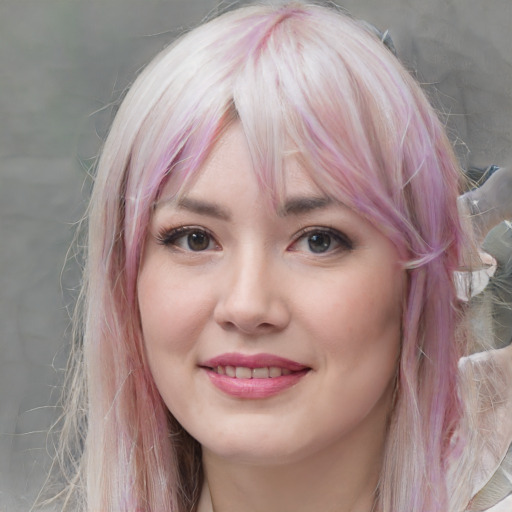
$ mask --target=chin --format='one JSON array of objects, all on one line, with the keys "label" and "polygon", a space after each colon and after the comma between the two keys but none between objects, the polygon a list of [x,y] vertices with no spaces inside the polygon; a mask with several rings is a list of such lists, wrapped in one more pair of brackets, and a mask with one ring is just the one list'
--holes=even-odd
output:
[{"label": "chin", "polygon": [[256,466],[271,466],[295,464],[325,452],[330,452],[330,447],[337,442],[330,433],[321,432],[316,435],[314,431],[305,436],[305,428],[283,429],[283,419],[276,424],[249,428],[246,424],[233,426],[212,431],[206,436],[194,436],[203,447],[203,453],[207,453],[217,459],[222,459],[229,463]]},{"label": "chin", "polygon": [[203,452],[208,452],[216,458],[224,460],[233,464],[239,464],[251,466],[272,466],[292,464],[296,463],[309,455],[310,450],[302,448],[285,446],[278,446],[273,443],[246,443],[233,443],[228,446],[214,446],[210,448],[202,444]]},{"label": "chin", "polygon": [[192,436],[202,445],[203,452],[207,452],[217,458],[228,460],[234,463],[240,463],[252,465],[276,465],[296,462],[315,449],[309,446],[309,440],[304,438],[303,433],[294,433],[282,428],[282,420],[280,429],[279,425],[259,424],[256,429],[254,425],[247,425],[247,422],[237,422],[236,424],[215,429],[209,429],[209,432],[191,432]]}]

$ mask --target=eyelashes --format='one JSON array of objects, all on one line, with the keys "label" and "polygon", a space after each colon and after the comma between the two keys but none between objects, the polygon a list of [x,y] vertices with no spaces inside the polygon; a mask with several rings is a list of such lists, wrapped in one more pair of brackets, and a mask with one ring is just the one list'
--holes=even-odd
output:
[{"label": "eyelashes", "polygon": [[[324,255],[342,252],[352,251],[354,247],[354,243],[347,235],[336,229],[325,227],[309,227],[303,229],[295,235],[293,242],[288,246],[287,251],[292,252],[303,252],[315,255]],[[210,232],[204,228],[199,226],[180,226],[180,227],[163,230],[156,235],[156,239],[158,243],[171,249],[187,252],[198,253],[208,251],[218,251],[223,250],[221,246]]]},{"label": "eyelashes", "polygon": [[183,226],[181,227],[173,228],[168,230],[164,230],[156,236],[157,242],[167,247],[179,249],[186,251],[197,252],[202,252],[208,250],[220,250],[220,246],[209,232],[203,228],[192,226]]},{"label": "eyelashes", "polygon": [[353,241],[348,236],[341,232],[332,228],[322,227],[311,227],[301,230],[288,250],[293,251],[305,251],[314,254],[323,254],[341,251],[351,251],[354,247]]}]

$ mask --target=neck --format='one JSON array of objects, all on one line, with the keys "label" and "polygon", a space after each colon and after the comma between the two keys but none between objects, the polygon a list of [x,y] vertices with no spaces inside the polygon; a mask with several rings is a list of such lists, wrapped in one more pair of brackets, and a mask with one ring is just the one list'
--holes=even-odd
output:
[{"label": "neck", "polygon": [[205,472],[205,483],[198,512],[280,512],[284,510],[292,510],[296,512],[308,512],[320,510],[324,512],[373,512],[375,508],[376,491],[381,467],[385,433],[378,437],[362,435],[358,431],[353,438],[297,461],[285,464],[257,465],[222,459],[203,449],[203,464]]}]

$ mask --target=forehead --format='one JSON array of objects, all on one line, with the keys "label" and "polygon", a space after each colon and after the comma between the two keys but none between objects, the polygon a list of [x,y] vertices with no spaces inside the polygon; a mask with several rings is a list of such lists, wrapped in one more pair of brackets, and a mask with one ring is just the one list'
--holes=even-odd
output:
[{"label": "forehead", "polygon": [[171,174],[159,197],[159,201],[167,202],[200,195],[229,197],[231,189],[235,189],[239,186],[250,187],[258,190],[267,202],[279,211],[282,207],[285,200],[292,197],[328,198],[327,194],[314,179],[314,173],[301,165],[298,151],[288,151],[279,157],[280,161],[275,163],[271,178],[265,177],[261,169],[254,163],[257,158],[252,154],[245,134],[239,122],[230,126],[213,146],[206,159],[199,168],[185,177],[179,173]]}]

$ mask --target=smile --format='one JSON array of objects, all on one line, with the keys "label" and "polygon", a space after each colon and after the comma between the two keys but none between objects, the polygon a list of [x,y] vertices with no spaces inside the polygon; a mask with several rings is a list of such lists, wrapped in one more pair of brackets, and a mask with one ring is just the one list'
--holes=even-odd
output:
[{"label": "smile", "polygon": [[226,375],[231,378],[244,379],[262,379],[275,378],[292,374],[291,369],[273,366],[269,367],[264,367],[252,368],[240,366],[228,366],[219,366],[210,369],[220,375]]},{"label": "smile", "polygon": [[241,399],[261,399],[276,395],[296,385],[312,369],[306,366],[291,360],[269,354],[246,355],[235,353],[227,353],[204,362],[200,367],[207,375],[214,386],[225,394]]}]

